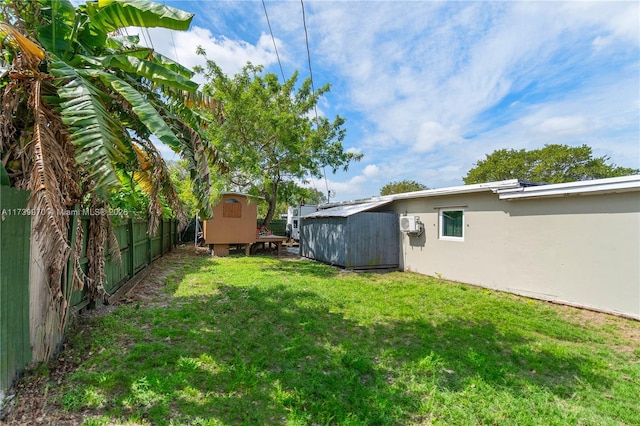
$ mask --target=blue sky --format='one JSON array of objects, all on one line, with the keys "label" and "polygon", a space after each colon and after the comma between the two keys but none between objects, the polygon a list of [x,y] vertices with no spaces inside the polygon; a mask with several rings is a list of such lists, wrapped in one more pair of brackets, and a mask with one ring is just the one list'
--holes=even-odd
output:
[{"label": "blue sky", "polygon": [[[333,118],[337,113],[347,119],[345,148],[365,155],[362,161],[351,165],[348,172],[328,173],[326,182],[313,180],[309,185],[325,192],[327,186],[336,193],[335,202],[378,195],[381,187],[391,181],[412,179],[433,188],[461,185],[463,176],[481,158],[499,148],[534,149],[548,144],[591,145],[596,156],[608,155],[616,165],[640,168],[640,2],[527,2],[335,1],[304,1],[312,67],[315,86],[331,83],[331,91],[319,104],[319,113]],[[194,54],[198,45],[231,76],[248,61],[264,65],[267,71],[281,75],[262,1],[182,1],[164,0],[167,4],[196,14],[188,33],[151,29],[149,33],[155,49],[189,67],[203,63],[203,58]],[[309,75],[301,1],[266,1],[266,7],[286,78],[298,69],[301,80]]]}]

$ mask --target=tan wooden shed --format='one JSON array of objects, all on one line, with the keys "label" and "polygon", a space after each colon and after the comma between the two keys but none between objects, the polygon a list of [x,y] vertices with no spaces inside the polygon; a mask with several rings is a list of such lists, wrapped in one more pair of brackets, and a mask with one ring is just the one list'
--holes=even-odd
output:
[{"label": "tan wooden shed", "polygon": [[217,256],[225,256],[229,254],[229,245],[244,245],[246,254],[249,254],[251,245],[256,242],[257,234],[257,201],[247,194],[237,193],[224,193],[217,205],[213,206],[213,215],[211,219],[204,222],[204,236],[205,242],[213,250],[213,254]]}]

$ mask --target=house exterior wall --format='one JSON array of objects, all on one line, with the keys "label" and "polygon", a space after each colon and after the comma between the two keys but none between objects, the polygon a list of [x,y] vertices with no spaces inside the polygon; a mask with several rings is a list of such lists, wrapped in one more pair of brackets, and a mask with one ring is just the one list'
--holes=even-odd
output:
[{"label": "house exterior wall", "polygon": [[[256,240],[257,218],[257,203],[253,202],[249,202],[249,198],[241,194],[224,194],[218,204],[213,207],[213,215],[211,219],[204,222],[203,229],[204,233],[205,243],[210,244],[233,244],[254,243]],[[225,217],[224,212],[225,203],[232,204],[227,202],[232,199],[238,201],[237,205],[232,209],[227,209],[227,216],[231,211],[235,212],[239,208],[240,217]]]},{"label": "house exterior wall", "polygon": [[[546,300],[551,300],[640,318],[640,192],[599,194],[551,198],[538,198],[506,201],[489,191],[479,193],[419,198],[394,201],[393,206],[398,213],[419,216],[425,225],[425,233],[418,238],[400,234],[400,269],[421,273]],[[443,240],[438,237],[438,214],[440,206],[464,209],[464,241]]]}]

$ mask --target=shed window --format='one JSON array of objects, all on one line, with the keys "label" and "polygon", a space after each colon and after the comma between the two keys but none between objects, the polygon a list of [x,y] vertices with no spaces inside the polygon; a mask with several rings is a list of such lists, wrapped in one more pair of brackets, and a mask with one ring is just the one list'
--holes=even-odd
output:
[{"label": "shed window", "polygon": [[464,236],[464,210],[446,210],[442,209],[439,213],[439,228],[440,232],[439,235],[441,239],[463,240]]},{"label": "shed window", "polygon": [[223,208],[223,217],[230,218],[241,218],[241,204],[238,200],[231,198],[224,201]]}]

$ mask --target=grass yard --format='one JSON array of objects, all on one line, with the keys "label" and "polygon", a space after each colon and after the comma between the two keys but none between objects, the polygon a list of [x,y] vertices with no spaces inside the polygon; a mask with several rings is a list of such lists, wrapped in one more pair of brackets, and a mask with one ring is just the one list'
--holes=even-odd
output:
[{"label": "grass yard", "polygon": [[64,356],[79,364],[61,383],[47,386],[48,405],[65,413],[81,415],[86,425],[126,424],[249,425],[423,425],[427,424],[600,425],[640,425],[640,322],[558,306],[409,273],[352,273],[308,261],[265,257],[169,257],[161,267],[172,271],[155,297],[122,305],[107,315],[89,320],[71,340]]}]

